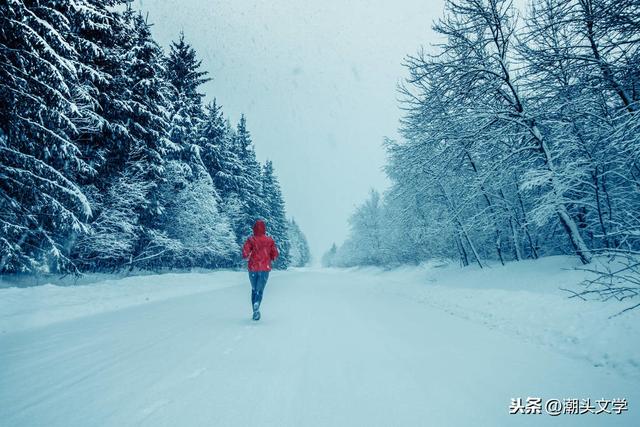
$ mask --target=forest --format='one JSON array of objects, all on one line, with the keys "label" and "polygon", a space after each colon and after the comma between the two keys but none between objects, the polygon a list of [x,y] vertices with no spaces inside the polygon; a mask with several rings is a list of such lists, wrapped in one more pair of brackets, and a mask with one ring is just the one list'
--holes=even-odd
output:
[{"label": "forest", "polygon": [[269,232],[277,241],[281,255],[275,267],[301,266],[309,262],[309,249],[303,233],[294,221],[287,219],[281,188],[272,162],[259,163],[245,116],[232,125],[215,99],[207,104],[201,85],[211,79],[182,32],[165,52],[153,38],[148,21],[125,0],[76,0],[68,3],[50,0],[11,0],[0,3],[0,232],[0,273],[74,273],[128,269],[205,268],[227,268],[241,266],[240,246],[257,218],[265,218]]},{"label": "forest", "polygon": [[[415,264],[435,256],[460,260],[461,265],[484,266],[487,261],[507,262],[560,254],[573,254],[588,266],[595,257],[615,258],[623,263],[620,274],[640,271],[637,256],[640,250],[640,4],[637,0],[546,0],[531,2],[525,10],[519,10],[508,0],[449,0],[443,17],[432,25],[441,42],[405,57],[406,79],[399,89],[404,115],[400,125],[401,141],[386,140],[388,159],[385,170],[393,185],[382,195],[373,189],[368,199],[357,208],[350,219],[351,234],[343,245],[333,247],[323,256],[324,264],[334,266]],[[634,281],[636,295],[638,287],[637,274],[628,276]]]}]

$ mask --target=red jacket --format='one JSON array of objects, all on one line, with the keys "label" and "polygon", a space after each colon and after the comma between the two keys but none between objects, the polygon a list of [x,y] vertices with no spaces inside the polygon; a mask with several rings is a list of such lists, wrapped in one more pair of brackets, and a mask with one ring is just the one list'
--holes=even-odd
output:
[{"label": "red jacket", "polygon": [[265,224],[262,220],[257,220],[253,228],[254,235],[247,239],[243,246],[242,255],[244,259],[249,258],[248,264],[248,268],[250,272],[263,271],[271,271],[271,261],[275,260],[279,255],[274,240],[270,237],[265,235],[266,229]]}]

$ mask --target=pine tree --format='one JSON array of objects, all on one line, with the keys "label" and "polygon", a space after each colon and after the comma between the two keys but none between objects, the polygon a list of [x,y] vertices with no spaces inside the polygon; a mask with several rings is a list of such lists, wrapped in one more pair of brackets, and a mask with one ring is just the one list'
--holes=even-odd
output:
[{"label": "pine tree", "polygon": [[163,184],[163,192],[173,195],[168,201],[164,215],[164,226],[168,238],[173,240],[172,248],[164,253],[161,259],[161,265],[165,266],[186,268],[198,266],[209,268],[229,267],[233,265],[240,250],[227,217],[219,208],[216,192],[211,177],[200,164],[189,165],[179,160],[172,160],[167,163],[167,179]]},{"label": "pine tree", "polygon": [[78,50],[83,65],[77,69],[81,87],[77,102],[84,107],[86,113],[83,124],[79,128],[78,142],[92,169],[78,178],[79,182],[84,186],[96,185],[99,190],[104,190],[110,178],[121,172],[133,143],[133,138],[129,128],[132,112],[130,82],[126,73],[126,56],[131,46],[130,40],[135,37],[133,28],[127,21],[127,15],[117,10],[119,6],[126,5],[126,0],[101,1],[97,0],[87,0],[76,6],[70,2],[60,2],[61,12],[68,16],[71,33],[71,44]]},{"label": "pine tree", "polygon": [[143,174],[145,180],[151,184],[150,193],[142,214],[144,222],[151,225],[155,217],[161,213],[162,207],[154,190],[162,180],[163,172],[164,158],[171,149],[168,130],[168,110],[169,106],[168,85],[164,77],[163,58],[163,51],[152,38],[149,26],[138,12],[132,18],[133,29],[136,36],[125,58],[127,62],[125,72],[128,78],[132,93],[130,101],[132,114],[128,126],[134,143],[127,160],[136,171]]},{"label": "pine tree", "polygon": [[78,77],[78,69],[90,69],[80,62],[79,52],[69,39],[73,29],[60,10],[57,2],[28,3],[16,1],[0,3],[0,137],[0,271],[63,271],[75,268],[68,259],[69,235],[86,231],[85,221],[92,215],[91,206],[75,181],[76,176],[89,172],[90,167],[76,141],[86,111],[81,101],[82,90]]},{"label": "pine tree", "polygon": [[197,139],[196,131],[204,117],[202,106],[202,101],[204,94],[199,91],[200,86],[211,80],[205,77],[209,72],[200,71],[201,61],[197,59],[197,54],[194,48],[185,41],[183,32],[181,32],[178,41],[172,42],[169,53],[165,61],[165,76],[170,85],[172,92],[171,125],[171,139],[182,152],[183,160],[194,161],[188,157],[199,158],[199,150],[194,145]]},{"label": "pine tree", "polygon": [[244,116],[234,130],[215,103],[204,109],[200,87],[208,80],[194,49],[185,42],[183,34],[171,47],[167,58],[153,39],[146,21],[129,7],[130,0],[20,1],[0,3],[0,198],[0,272],[107,270],[125,267],[222,266],[238,262],[237,243],[249,233],[254,220],[267,214],[261,191],[261,167],[257,161]]},{"label": "pine tree", "polygon": [[163,216],[161,230],[167,233],[171,249],[160,261],[165,265],[188,267],[197,265],[211,267],[228,265],[239,260],[236,236],[230,226],[227,206],[221,203],[223,199],[215,187],[213,177],[220,179],[232,158],[228,156],[222,114],[214,102],[206,111],[202,106],[203,95],[199,90],[200,86],[211,79],[206,78],[207,72],[200,71],[201,63],[192,47],[186,43],[182,32],[179,39],[171,45],[165,64],[165,75],[172,89],[170,137],[178,151],[172,158],[168,181],[163,187],[162,194],[167,211]]},{"label": "pine tree", "polygon": [[266,205],[265,218],[269,232],[273,237],[280,253],[280,255],[274,265],[275,268],[286,269],[290,264],[290,244],[288,230],[288,222],[286,218],[285,206],[278,180],[274,173],[273,165],[271,161],[267,161],[263,167],[262,180],[262,199]]},{"label": "pine tree", "polygon": [[199,108],[205,95],[198,91],[201,85],[212,79],[206,77],[209,73],[206,71],[200,71],[202,61],[198,59],[195,49],[185,41],[184,33],[180,32],[179,40],[172,42],[165,66],[167,79],[173,87],[176,97],[183,97],[188,101],[189,113],[194,116],[200,113]]},{"label": "pine tree", "polygon": [[84,187],[91,196],[96,214],[91,224],[91,233],[79,238],[75,250],[78,263],[91,260],[87,268],[95,269],[114,268],[132,262],[155,234],[151,229],[155,228],[162,209],[158,187],[163,179],[164,157],[170,149],[171,143],[168,138],[167,100],[167,87],[162,68],[163,52],[153,40],[148,26],[139,13],[127,10],[122,17],[123,30],[133,36],[120,39],[124,44],[118,49],[113,49],[112,54],[118,54],[123,91],[119,93],[121,105],[126,106],[118,117],[126,131],[121,136],[120,145],[115,156],[111,153],[107,157],[109,161],[109,170],[103,169],[99,181],[90,183]]},{"label": "pine tree", "polygon": [[212,178],[220,196],[225,201],[231,193],[237,192],[240,186],[241,177],[239,176],[241,169],[237,155],[232,146],[234,136],[228,122],[224,117],[222,109],[215,100],[205,108],[205,116],[200,125],[197,142],[200,148],[203,164]]},{"label": "pine tree", "polygon": [[338,249],[336,243],[333,243],[330,249],[324,254],[323,255],[321,261],[322,266],[327,267],[334,267],[336,266]]},{"label": "pine tree", "polygon": [[309,264],[311,259],[311,255],[306,237],[294,219],[292,217],[288,223],[288,239],[290,243],[290,265],[294,267],[303,267]]},{"label": "pine tree", "polygon": [[262,198],[261,166],[257,161],[250,134],[246,125],[246,117],[242,115],[234,133],[231,148],[238,161],[233,167],[232,175],[237,176],[237,190],[229,196],[231,208],[235,210],[236,215],[231,217],[234,223],[234,228],[239,244],[251,235],[253,224],[257,219],[264,218],[267,212],[265,202]]}]

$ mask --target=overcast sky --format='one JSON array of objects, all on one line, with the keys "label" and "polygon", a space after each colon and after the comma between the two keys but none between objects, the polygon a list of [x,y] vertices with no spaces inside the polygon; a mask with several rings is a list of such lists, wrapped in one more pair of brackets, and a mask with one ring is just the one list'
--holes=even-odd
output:
[{"label": "overcast sky", "polygon": [[365,199],[370,188],[383,189],[389,184],[382,170],[386,157],[381,145],[385,136],[395,138],[401,113],[398,107],[396,86],[406,73],[401,65],[404,56],[433,41],[431,22],[442,14],[443,0],[397,0],[393,2],[380,0],[326,0],[310,2],[298,0],[138,0],[139,7],[148,12],[155,38],[165,47],[184,29],[186,39],[198,52],[213,80],[203,88],[209,99],[216,97],[234,123],[245,112],[259,160],[272,159],[283,189],[288,215],[294,217],[307,235],[316,261],[333,242],[342,243],[348,232],[348,218],[354,207]]}]

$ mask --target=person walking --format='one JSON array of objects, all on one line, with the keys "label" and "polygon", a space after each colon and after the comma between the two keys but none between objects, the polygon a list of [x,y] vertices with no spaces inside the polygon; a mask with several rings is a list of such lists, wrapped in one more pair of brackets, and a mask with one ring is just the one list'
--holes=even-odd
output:
[{"label": "person walking", "polygon": [[246,240],[243,246],[242,253],[243,259],[248,259],[248,263],[249,277],[252,289],[251,296],[251,300],[253,312],[253,320],[259,320],[261,315],[259,310],[261,303],[264,291],[271,269],[271,262],[275,260],[279,255],[275,242],[271,237],[266,235],[266,227],[263,220],[257,220],[253,227],[253,235]]}]

